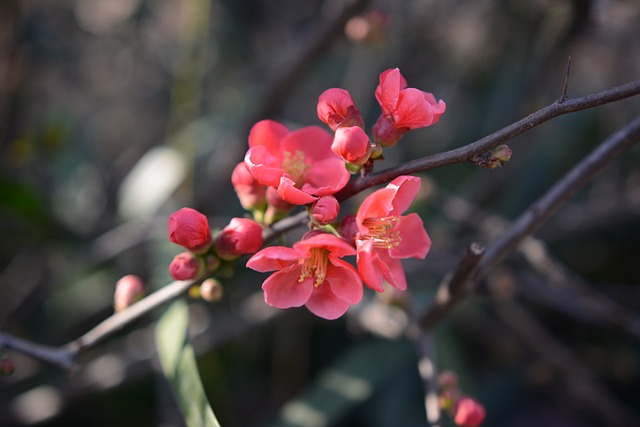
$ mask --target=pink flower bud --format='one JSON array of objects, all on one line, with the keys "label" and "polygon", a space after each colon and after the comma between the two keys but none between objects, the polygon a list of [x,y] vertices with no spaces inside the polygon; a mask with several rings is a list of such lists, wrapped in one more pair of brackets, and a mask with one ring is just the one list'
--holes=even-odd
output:
[{"label": "pink flower bud", "polygon": [[197,253],[203,253],[207,251],[211,245],[212,241],[212,237],[207,218],[202,213],[190,208],[183,208],[170,215],[168,224],[169,232],[169,237],[172,242],[178,244],[191,251]]},{"label": "pink flower bud", "polygon": [[213,302],[218,301],[222,298],[223,294],[223,289],[221,284],[218,280],[211,278],[204,280],[200,286],[199,291],[200,297],[204,300],[208,302]]},{"label": "pink flower bud", "polygon": [[336,130],[334,139],[331,147],[332,151],[339,155],[347,162],[356,165],[361,165],[367,162],[371,154],[371,146],[369,138],[365,132],[359,127],[354,126],[350,127],[342,127]]},{"label": "pink flower bud", "polygon": [[137,275],[126,275],[117,281],[114,296],[114,308],[117,313],[125,309],[143,297],[145,293],[145,287],[143,282]]},{"label": "pink flower bud", "polygon": [[310,215],[315,221],[321,225],[329,224],[335,221],[338,215],[340,207],[339,203],[335,197],[330,195],[321,197],[312,205]]},{"label": "pink flower bud", "polygon": [[483,406],[476,400],[470,397],[463,397],[458,402],[455,408],[454,420],[457,425],[464,427],[476,427],[483,423],[486,416],[486,412]]},{"label": "pink flower bud", "polygon": [[204,263],[202,259],[195,256],[189,252],[184,252],[174,257],[174,258],[170,264],[169,269],[170,275],[177,280],[191,280],[196,278],[204,271]]},{"label": "pink flower bud", "polygon": [[216,236],[216,250],[221,259],[232,260],[244,254],[251,254],[259,250],[263,243],[262,233],[262,229],[261,225],[252,220],[244,218],[233,218],[228,225]]},{"label": "pink flower bud", "polygon": [[266,187],[255,180],[255,179],[244,161],[238,164],[233,171],[232,174],[231,180],[237,195],[243,208],[247,210],[252,210],[257,209],[262,211],[265,207],[265,195]]},{"label": "pink flower bud", "polygon": [[319,97],[317,108],[317,114],[321,121],[325,123],[334,131],[341,127],[345,127],[356,126],[362,128],[364,127],[364,122],[362,117],[351,97],[348,91],[338,88],[333,88],[325,91]]}]

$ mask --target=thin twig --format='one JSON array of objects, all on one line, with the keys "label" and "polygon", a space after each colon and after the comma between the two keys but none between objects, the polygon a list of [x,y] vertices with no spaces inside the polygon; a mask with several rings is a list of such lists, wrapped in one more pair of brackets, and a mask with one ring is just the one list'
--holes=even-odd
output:
[{"label": "thin twig", "polygon": [[640,94],[640,80],[607,90],[577,98],[564,100],[562,103],[558,101],[533,113],[528,116],[481,139],[459,148],[409,161],[399,166],[368,175],[354,180],[336,195],[337,199],[341,201],[349,198],[367,188],[387,182],[399,176],[412,174],[456,163],[466,162],[474,155],[492,148],[509,140],[557,116],[587,109],[631,97]]},{"label": "thin twig", "polygon": [[439,391],[437,364],[435,358],[434,340],[433,333],[427,330],[419,330],[414,339],[415,346],[419,357],[418,364],[419,372],[423,383],[423,387],[425,396],[424,400],[427,420],[430,427],[441,427],[441,414],[438,397]]},{"label": "thin twig", "polygon": [[561,104],[564,103],[568,98],[567,93],[568,87],[568,83],[570,72],[571,60],[571,56],[569,56],[568,59],[563,83],[561,96],[557,103]]}]

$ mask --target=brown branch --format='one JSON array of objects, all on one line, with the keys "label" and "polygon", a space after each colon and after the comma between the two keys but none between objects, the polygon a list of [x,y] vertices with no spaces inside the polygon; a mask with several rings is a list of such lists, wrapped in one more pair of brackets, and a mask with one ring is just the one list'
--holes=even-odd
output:
[{"label": "brown branch", "polygon": [[[640,116],[608,138],[589,155],[579,163],[562,178],[546,193],[526,210],[506,231],[498,240],[489,246],[486,252],[475,268],[465,274],[465,278],[469,279],[470,290],[475,289],[480,281],[511,253],[516,249],[524,239],[537,231],[557,209],[614,159],[635,144],[640,141]],[[421,318],[420,324],[424,328],[432,327],[443,317],[465,296],[467,292],[460,292],[455,295],[449,294],[448,298],[436,301]]]},{"label": "brown branch", "polygon": [[0,331],[0,348],[11,349],[47,363],[67,369],[73,368],[80,353],[87,349],[91,348],[156,308],[182,295],[193,285],[198,282],[192,281],[175,281],[168,284],[122,311],[112,315],[78,338],[64,345],[57,347],[47,346],[21,339]]},{"label": "brown branch", "polygon": [[607,90],[573,99],[559,100],[550,105],[539,110],[520,120],[497,131],[481,139],[459,148],[409,161],[399,166],[358,178],[350,183],[335,196],[341,201],[347,199],[365,189],[370,187],[388,182],[399,176],[412,174],[452,164],[465,162],[475,155],[497,146],[532,128],[558,116],[587,109],[625,99],[640,94],[640,80]]},{"label": "brown branch", "polygon": [[429,330],[435,326],[449,311],[454,304],[468,293],[469,278],[480,261],[486,249],[481,245],[477,243],[472,243],[467,249],[453,274],[443,280],[439,287],[434,300],[423,316],[417,321],[421,330]]}]

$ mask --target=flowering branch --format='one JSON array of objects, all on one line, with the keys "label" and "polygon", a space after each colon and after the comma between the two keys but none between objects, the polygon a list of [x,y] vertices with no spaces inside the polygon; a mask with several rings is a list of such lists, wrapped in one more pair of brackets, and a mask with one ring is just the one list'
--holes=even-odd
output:
[{"label": "flowering branch", "polygon": [[367,188],[387,182],[399,176],[412,174],[452,164],[469,161],[473,156],[488,150],[557,116],[588,109],[624,99],[640,94],[640,79],[620,86],[574,99],[567,99],[561,98],[552,104],[537,111],[520,120],[497,131],[490,135],[462,147],[409,161],[399,166],[358,178],[350,183],[335,196],[341,201],[349,198]]}]

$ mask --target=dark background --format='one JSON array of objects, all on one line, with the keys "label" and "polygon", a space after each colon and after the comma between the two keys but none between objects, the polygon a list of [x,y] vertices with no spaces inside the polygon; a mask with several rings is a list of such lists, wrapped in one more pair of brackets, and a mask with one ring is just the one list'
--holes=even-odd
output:
[{"label": "dark background", "polygon": [[[218,228],[243,213],[230,184],[230,171],[245,153],[250,125],[263,118],[279,119],[292,128],[321,124],[315,113],[318,94],[333,86],[349,90],[370,128],[380,111],[373,95],[381,71],[398,66],[411,86],[432,92],[448,106],[438,125],[408,134],[397,147],[385,152],[386,161],[377,170],[472,142],[558,99],[569,55],[572,59],[568,95],[576,97],[622,84],[640,77],[640,3],[630,0],[411,0],[407,1],[59,0],[4,1],[0,5],[0,329],[51,346],[68,342],[111,314],[114,282],[125,274],[140,274],[153,290],[170,281],[167,264],[181,250],[167,241],[166,216],[184,205],[202,210]],[[438,367],[457,370],[464,391],[482,401],[488,411],[487,426],[599,426],[639,418],[640,331],[634,313],[640,309],[640,221],[640,161],[637,147],[624,155],[561,209],[533,240],[494,273],[482,287],[484,296],[469,298],[436,329]],[[193,342],[206,391],[222,426],[426,426],[414,348],[400,337],[386,314],[376,323],[379,305],[363,303],[343,319],[331,322],[315,318],[304,309],[275,312],[263,304],[259,286],[265,276],[240,269],[233,280],[224,281],[225,299],[215,304],[192,302]],[[419,211],[434,242],[426,261],[406,262],[411,294],[423,305],[470,241],[488,242],[598,143],[639,113],[637,98],[558,118],[510,141],[514,157],[503,169],[489,171],[464,163],[421,174],[424,188],[413,209]],[[165,381],[159,376],[153,348],[152,315],[82,357],[80,369],[71,375],[10,352],[18,372],[0,380],[0,425],[95,426],[182,426],[182,421]],[[356,208],[353,203],[343,205],[343,213]],[[392,312],[402,326],[403,312]]]}]

